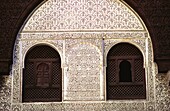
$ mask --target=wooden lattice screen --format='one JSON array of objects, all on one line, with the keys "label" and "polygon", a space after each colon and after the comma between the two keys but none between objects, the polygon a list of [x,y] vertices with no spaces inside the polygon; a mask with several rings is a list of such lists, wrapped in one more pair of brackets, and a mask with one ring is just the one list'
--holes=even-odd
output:
[{"label": "wooden lattice screen", "polygon": [[[145,75],[145,71],[143,67],[143,58],[142,54],[139,50],[139,49],[132,45],[127,43],[120,43],[111,48],[108,54],[107,59],[107,69],[106,73],[107,93],[107,98],[108,100],[121,99],[144,99],[146,98],[146,94]],[[132,78],[129,80],[131,81],[125,79],[125,81],[121,81],[120,78],[120,72],[122,72],[120,66],[120,64],[124,61],[126,61],[131,64],[128,66],[127,67],[131,68],[127,70],[131,76]],[[126,72],[126,68],[123,69],[125,69],[123,72],[123,73],[126,79],[128,73]],[[125,65],[124,67],[126,67]]]},{"label": "wooden lattice screen", "polygon": [[62,77],[61,60],[59,55],[57,51],[52,48],[48,46],[43,45],[41,46],[37,46],[30,50],[27,54],[25,60],[25,67],[23,71],[23,102],[42,102],[57,101],[61,101],[62,95]]}]

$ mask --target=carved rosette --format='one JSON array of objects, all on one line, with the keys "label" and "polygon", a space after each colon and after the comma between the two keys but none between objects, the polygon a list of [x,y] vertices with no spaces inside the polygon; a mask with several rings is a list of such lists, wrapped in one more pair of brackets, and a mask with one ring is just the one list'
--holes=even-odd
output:
[{"label": "carved rosette", "polygon": [[155,107],[155,102],[153,101],[151,102],[146,103],[146,111],[155,111],[156,110]]}]

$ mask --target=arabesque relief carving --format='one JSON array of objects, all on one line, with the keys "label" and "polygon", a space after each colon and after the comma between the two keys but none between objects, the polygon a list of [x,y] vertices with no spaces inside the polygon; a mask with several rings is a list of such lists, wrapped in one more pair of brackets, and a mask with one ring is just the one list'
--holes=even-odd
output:
[{"label": "arabesque relief carving", "polygon": [[[155,88],[157,67],[153,61],[153,49],[151,39],[145,26],[138,15],[126,4],[120,0],[86,0],[88,1],[80,0],[48,0],[34,11],[23,28],[19,33],[15,44],[14,55],[14,59],[12,69],[12,89],[11,105],[10,107],[12,111],[18,110],[19,111],[28,111],[32,110],[36,111],[40,110],[49,111],[57,110],[58,111],[87,111],[91,110],[98,111],[108,111],[112,110],[123,111],[153,111],[157,110],[155,106],[160,105],[159,100],[156,101]],[[43,102],[41,103],[37,102],[31,103],[22,102],[22,88],[23,84],[22,81],[25,56],[30,49],[35,46],[40,44],[47,45],[55,49],[59,54],[61,58],[62,78],[62,102]],[[129,43],[137,47],[142,52],[146,77],[146,99],[138,100],[117,100],[111,101],[106,99],[106,69],[107,65],[106,60],[108,51],[115,45],[122,42]]]},{"label": "arabesque relief carving", "polygon": [[88,0],[84,1],[80,0],[79,1],[71,0],[64,0],[66,1],[60,0],[51,0],[46,2],[38,9],[35,12],[28,21],[23,30],[24,31],[44,31],[44,30],[48,31],[69,30],[78,30],[91,29],[95,30],[100,29],[113,30],[117,29],[118,30],[144,30],[144,28],[141,23],[137,16],[128,9],[125,4],[124,4],[118,0],[109,1],[105,0]]}]

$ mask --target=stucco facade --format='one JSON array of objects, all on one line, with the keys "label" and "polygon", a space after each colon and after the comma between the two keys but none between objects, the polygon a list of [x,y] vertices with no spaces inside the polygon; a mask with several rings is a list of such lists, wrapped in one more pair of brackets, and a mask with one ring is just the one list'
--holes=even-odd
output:
[{"label": "stucco facade", "polygon": [[[88,0],[86,1],[82,0],[76,1],[78,0],[50,0],[43,3],[33,11],[31,15],[26,20],[17,36],[13,57],[13,62],[11,75],[7,77],[3,77],[2,92],[1,99],[5,106],[0,106],[1,109],[5,109],[13,111],[55,111],[53,110],[62,111],[92,111],[90,110],[99,111],[109,111],[113,110],[118,111],[170,111],[170,99],[168,81],[165,74],[159,75],[157,66],[154,60],[152,41],[149,33],[144,23],[137,13],[129,6],[124,2],[120,0]],[[22,85],[24,62],[27,52],[34,46],[38,45],[43,44],[53,47],[58,52],[61,58],[62,78],[62,102],[44,102],[22,103]],[[126,100],[115,100],[111,101],[106,99],[106,79],[107,55],[110,49],[117,44],[122,43],[129,43],[137,47],[142,52],[146,77],[146,99]]]}]

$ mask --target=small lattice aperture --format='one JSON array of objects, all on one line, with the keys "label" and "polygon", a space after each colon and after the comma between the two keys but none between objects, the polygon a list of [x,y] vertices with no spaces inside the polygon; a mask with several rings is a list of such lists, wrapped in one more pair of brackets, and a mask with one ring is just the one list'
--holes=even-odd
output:
[{"label": "small lattice aperture", "polygon": [[[121,99],[145,99],[146,97],[145,75],[145,71],[143,67],[143,58],[142,54],[139,49],[132,45],[127,43],[120,43],[111,48],[107,56],[107,63],[106,74],[107,94],[107,98],[108,100]],[[129,65],[126,65],[126,64],[121,67],[121,63],[124,61],[128,61]],[[128,66],[130,66],[128,70],[127,69]],[[126,75],[130,74],[130,76],[128,76]],[[128,78],[128,79],[125,78],[129,77]]]},{"label": "small lattice aperture", "polygon": [[25,64],[25,68],[23,71],[23,102],[46,102],[57,101],[61,101],[62,95],[62,77],[61,62],[60,57],[57,51],[52,48],[48,46],[46,46],[42,45],[44,46],[39,46],[35,47],[28,52],[26,56]]}]

